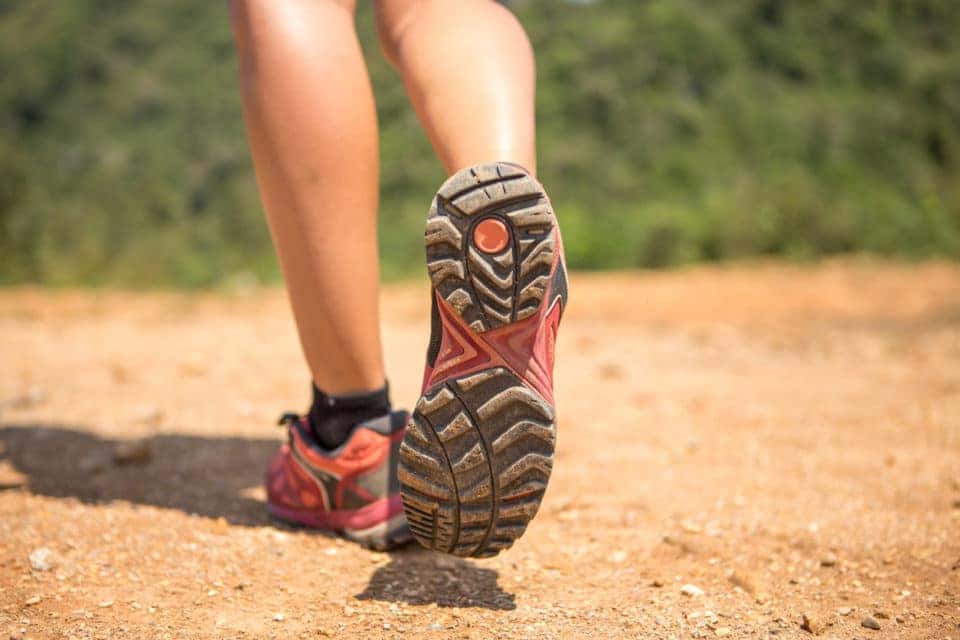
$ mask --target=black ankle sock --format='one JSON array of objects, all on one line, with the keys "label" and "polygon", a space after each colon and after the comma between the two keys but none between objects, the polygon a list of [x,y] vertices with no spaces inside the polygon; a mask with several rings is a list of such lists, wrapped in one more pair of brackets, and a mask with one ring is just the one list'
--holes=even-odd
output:
[{"label": "black ankle sock", "polygon": [[346,441],[355,425],[361,422],[387,414],[391,409],[388,385],[374,391],[334,396],[328,395],[312,384],[313,394],[313,402],[308,414],[309,423],[315,439],[326,449],[334,449]]}]

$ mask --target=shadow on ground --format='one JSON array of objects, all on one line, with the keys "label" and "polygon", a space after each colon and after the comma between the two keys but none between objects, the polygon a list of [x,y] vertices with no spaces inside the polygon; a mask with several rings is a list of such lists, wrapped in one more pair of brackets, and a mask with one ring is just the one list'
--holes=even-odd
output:
[{"label": "shadow on ground", "polygon": [[360,600],[374,600],[392,602],[402,602],[413,605],[427,605],[435,603],[441,607],[476,607],[497,610],[512,610],[516,608],[514,595],[503,590],[497,583],[498,573],[494,570],[475,566],[471,561],[424,550],[411,545],[405,549],[390,553],[391,561],[373,573],[365,590],[354,597]]},{"label": "shadow on ground", "polygon": [[[117,465],[113,455],[120,440],[101,438],[80,429],[62,425],[38,424],[0,424],[0,463],[9,463],[17,478],[0,477],[0,490],[24,489],[38,495],[60,498],[74,498],[93,505],[117,500],[172,509],[211,518],[223,518],[233,525],[258,526],[277,524],[266,513],[260,494],[264,468],[279,444],[277,439],[217,438],[161,433],[144,441],[151,454],[145,462]],[[390,554],[390,563],[376,569],[358,599],[406,603],[420,605],[436,603],[440,607],[476,607],[497,610],[515,610],[514,595],[499,588],[497,571],[478,567],[469,561],[424,550],[414,543]]]},{"label": "shadow on ground", "polygon": [[33,424],[1,424],[0,429],[0,462],[6,461],[23,479],[0,479],[0,490],[21,487],[39,495],[75,498],[87,503],[100,503],[116,500],[181,510],[188,513],[213,518],[223,518],[232,524],[253,526],[271,523],[259,494],[264,470],[269,459],[278,446],[278,439],[214,438],[174,434],[158,434],[145,440],[151,456],[145,462],[119,465],[114,462],[114,451],[120,441],[101,438],[79,429],[63,425]]}]

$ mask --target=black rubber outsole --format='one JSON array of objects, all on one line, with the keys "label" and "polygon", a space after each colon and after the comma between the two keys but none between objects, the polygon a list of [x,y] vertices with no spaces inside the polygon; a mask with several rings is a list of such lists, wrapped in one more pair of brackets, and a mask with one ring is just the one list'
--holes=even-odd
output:
[{"label": "black rubber outsole", "polygon": [[[511,546],[538,511],[551,473],[556,436],[554,408],[515,374],[500,366],[451,379],[426,391],[417,403],[400,449],[399,480],[408,525],[415,538],[425,547],[461,556],[490,557]],[[551,285],[551,270],[557,248],[556,225],[551,205],[539,183],[516,165],[499,163],[476,166],[453,175],[440,189],[429,214],[425,237],[428,269],[434,289],[476,334],[528,318],[539,310]],[[496,253],[480,250],[474,237],[475,226],[493,217],[509,232],[509,242]]]}]

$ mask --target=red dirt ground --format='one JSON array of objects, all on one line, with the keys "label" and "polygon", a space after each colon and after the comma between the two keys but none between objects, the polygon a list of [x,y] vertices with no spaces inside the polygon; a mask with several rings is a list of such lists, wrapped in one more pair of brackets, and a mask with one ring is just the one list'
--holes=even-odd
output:
[{"label": "red dirt ground", "polygon": [[[817,633],[826,638],[960,639],[960,266],[846,260],[814,266],[748,265],[648,274],[579,275],[572,280],[572,303],[561,331],[558,360],[559,444],[554,476],[540,515],[513,549],[494,559],[468,562],[411,548],[388,554],[370,552],[328,536],[278,527],[264,514],[261,470],[283,433],[271,425],[281,410],[303,408],[308,386],[283,294],[276,289],[214,294],[144,294],[0,290],[0,635],[15,638],[802,638]],[[388,369],[398,405],[416,400],[427,331],[426,284],[387,287],[383,302]],[[114,463],[117,445],[143,438],[149,459]],[[869,616],[881,629],[861,626]]]}]

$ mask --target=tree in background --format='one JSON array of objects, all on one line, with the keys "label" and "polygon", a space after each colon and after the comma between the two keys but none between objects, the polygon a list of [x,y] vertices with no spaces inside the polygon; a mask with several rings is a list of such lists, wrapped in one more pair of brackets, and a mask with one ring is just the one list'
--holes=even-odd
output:
[{"label": "tree in background", "polygon": [[[951,0],[859,0],[843,3],[776,0],[598,0],[594,2],[513,1],[538,53],[540,178],[549,186],[562,221],[569,262],[580,269],[658,266],[759,255],[807,257],[859,251],[909,256],[960,256],[960,44],[960,4]],[[1,0],[0,22],[0,283],[213,285],[242,272],[267,281],[278,277],[244,141],[226,8],[222,3],[100,0]],[[421,270],[422,227],[428,199],[443,177],[396,78],[376,48],[370,11],[366,4],[359,20],[379,104],[383,161],[381,232],[385,273],[396,276]]]}]

